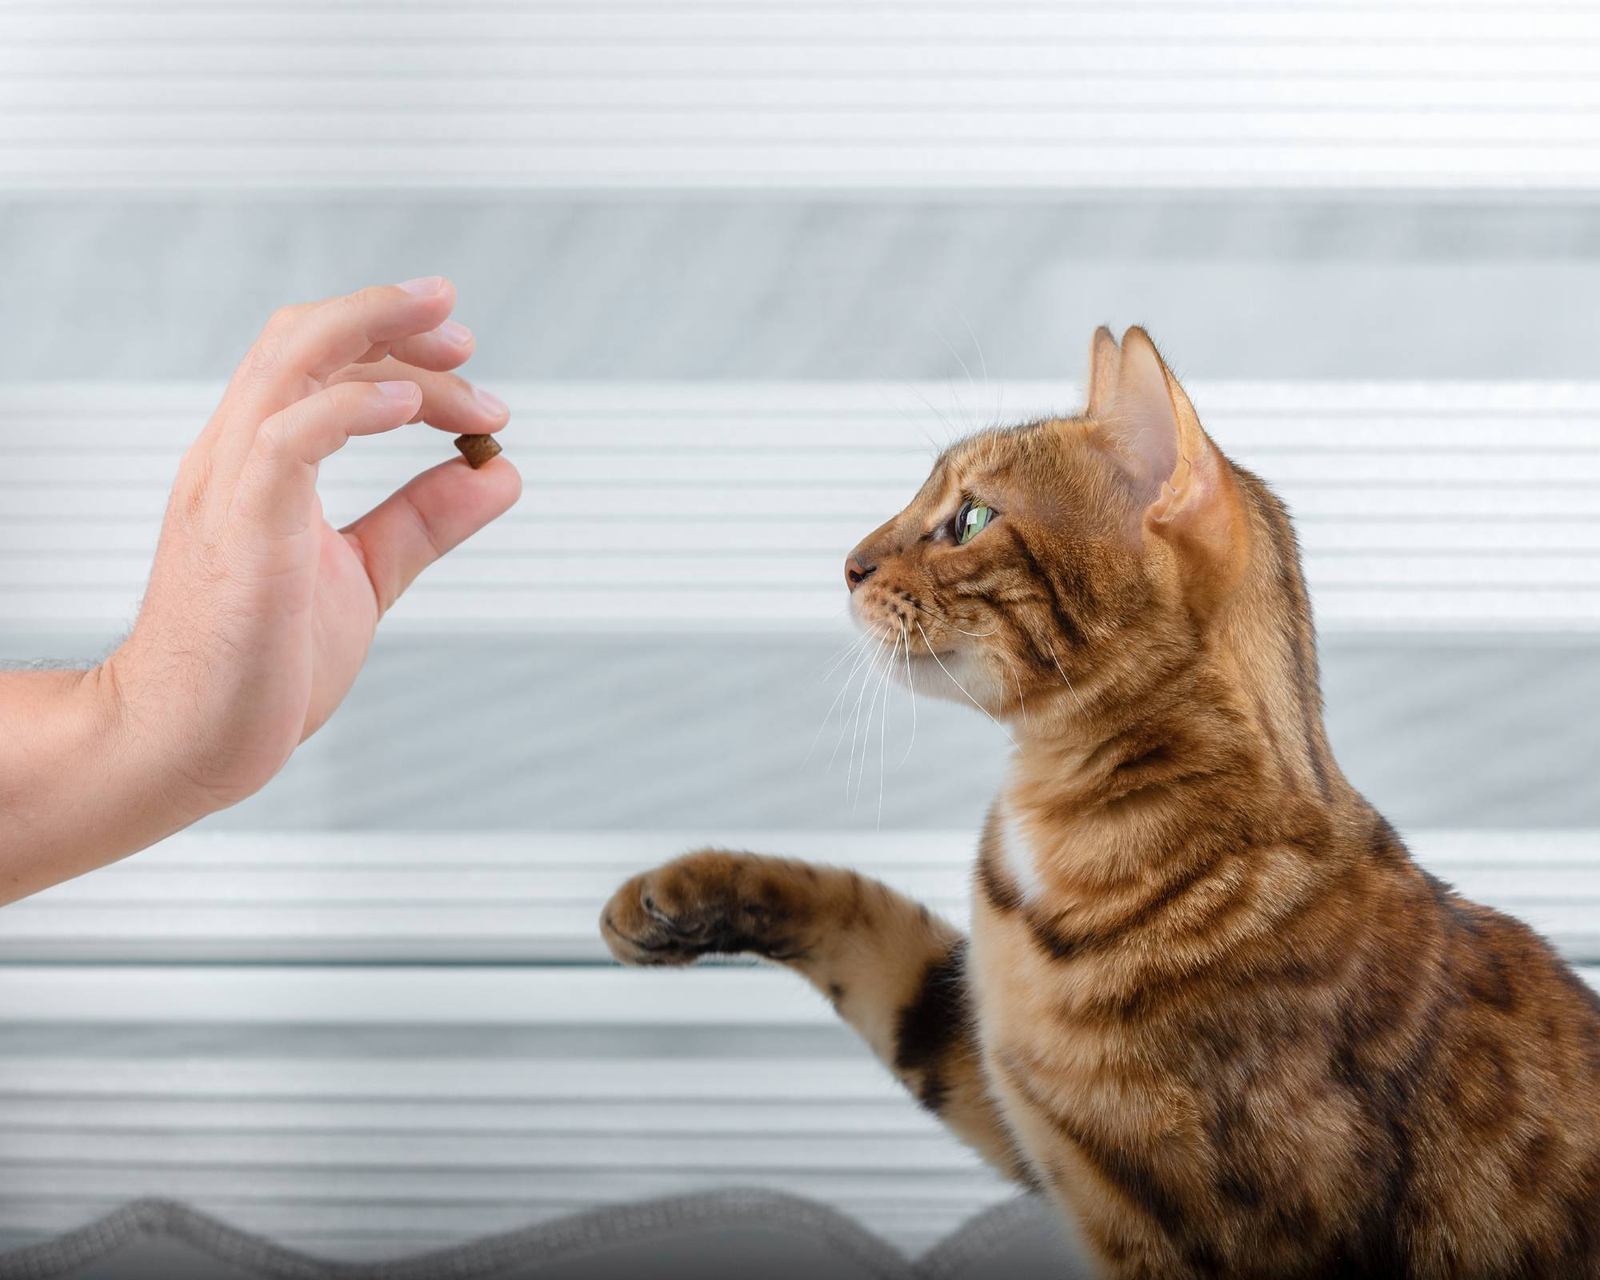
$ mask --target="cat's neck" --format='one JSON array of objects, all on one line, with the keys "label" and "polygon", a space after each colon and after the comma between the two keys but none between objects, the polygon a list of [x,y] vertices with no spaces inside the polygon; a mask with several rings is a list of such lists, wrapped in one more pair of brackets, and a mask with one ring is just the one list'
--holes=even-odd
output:
[{"label": "cat's neck", "polygon": [[1019,746],[999,802],[999,814],[1026,836],[1045,864],[1072,865],[1112,879],[1142,873],[1206,842],[1292,840],[1308,828],[1327,827],[1342,813],[1366,805],[1337,768],[1324,733],[1313,632],[1292,536],[1279,507],[1259,512],[1258,553],[1240,590],[1189,648],[1124,655],[1122,669],[1087,677],[1011,723]]}]

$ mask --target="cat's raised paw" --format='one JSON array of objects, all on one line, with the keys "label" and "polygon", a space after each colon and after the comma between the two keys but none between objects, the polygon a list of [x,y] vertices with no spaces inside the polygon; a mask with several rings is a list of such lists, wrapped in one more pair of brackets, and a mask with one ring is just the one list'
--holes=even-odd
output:
[{"label": "cat's raised paw", "polygon": [[601,911],[601,934],[614,957],[628,965],[685,965],[706,954],[754,953],[777,959],[793,959],[799,946],[797,930],[807,912],[782,883],[781,861],[752,855],[709,850],[692,853],[630,879],[619,888]]}]

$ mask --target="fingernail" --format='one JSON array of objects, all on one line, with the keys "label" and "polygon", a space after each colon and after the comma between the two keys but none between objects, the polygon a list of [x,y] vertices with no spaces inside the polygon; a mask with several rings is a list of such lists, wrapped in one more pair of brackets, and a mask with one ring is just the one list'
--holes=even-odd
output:
[{"label": "fingernail", "polygon": [[439,326],[437,332],[448,342],[453,345],[460,346],[470,345],[474,339],[470,330],[465,326],[452,320],[447,320]]},{"label": "fingernail", "polygon": [[498,416],[509,416],[510,411],[508,406],[500,399],[488,391],[478,388],[474,393],[480,404],[492,414]]},{"label": "fingernail", "polygon": [[437,275],[410,280],[400,283],[398,287],[412,294],[420,296],[429,296],[439,293],[443,286],[443,277]]},{"label": "fingernail", "polygon": [[418,389],[417,384],[409,381],[399,380],[392,381],[380,381],[375,384],[381,392],[387,396],[408,400],[414,399]]}]

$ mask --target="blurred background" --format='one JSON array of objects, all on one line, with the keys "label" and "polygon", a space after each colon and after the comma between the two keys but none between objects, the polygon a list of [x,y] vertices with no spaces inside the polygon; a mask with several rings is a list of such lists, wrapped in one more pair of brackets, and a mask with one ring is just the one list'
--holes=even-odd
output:
[{"label": "blurred background", "polygon": [[[0,659],[96,659],[134,619],[168,484],[230,370],[272,308],[377,282],[446,272],[480,344],[468,372],[514,405],[504,442],[527,481],[519,509],[429,573],[391,617],[347,706],[262,795],[130,861],[0,912],[0,1249],[44,1239],[139,1195],[166,1194],[326,1257],[391,1257],[623,1199],[709,1186],[774,1186],[832,1202],[902,1247],[920,1249],[1008,1191],[914,1107],[798,980],[741,965],[642,975],[609,965],[594,930],[600,904],[626,874],[713,840],[864,865],[960,919],[975,833],[1006,759],[999,732],[954,704],[886,698],[849,656],[840,565],[855,540],[903,505],[939,446],[973,426],[1075,407],[1093,326],[1149,326],[1223,449],[1276,486],[1297,517],[1319,620],[1330,732],[1344,768],[1440,874],[1543,927],[1577,961],[1600,960],[1600,367],[1594,350],[1600,277],[1600,4],[1493,0],[1132,0],[1118,5],[992,0],[663,0],[250,3],[0,3]],[[451,450],[448,436],[419,427],[353,446],[325,469],[324,501],[337,524]]]}]

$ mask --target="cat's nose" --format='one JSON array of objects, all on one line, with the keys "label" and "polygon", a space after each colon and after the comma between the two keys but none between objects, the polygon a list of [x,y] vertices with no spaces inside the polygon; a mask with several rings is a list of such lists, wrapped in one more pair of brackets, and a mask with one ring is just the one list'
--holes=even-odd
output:
[{"label": "cat's nose", "polygon": [[848,588],[852,592],[876,570],[877,566],[863,566],[858,558],[852,554],[846,561],[845,572]]}]

